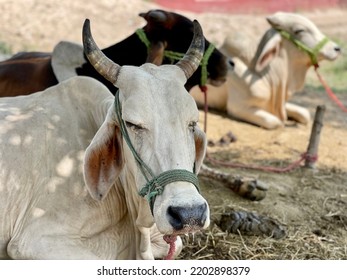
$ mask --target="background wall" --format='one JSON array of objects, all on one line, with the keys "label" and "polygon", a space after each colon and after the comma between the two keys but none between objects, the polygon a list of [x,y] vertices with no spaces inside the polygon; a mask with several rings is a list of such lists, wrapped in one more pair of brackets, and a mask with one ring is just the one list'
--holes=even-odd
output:
[{"label": "background wall", "polygon": [[165,7],[173,9],[187,10],[197,12],[215,12],[238,13],[266,13],[280,10],[283,11],[297,11],[317,9],[338,7],[347,5],[347,0],[241,0],[243,1],[237,0],[156,0],[153,1]]}]

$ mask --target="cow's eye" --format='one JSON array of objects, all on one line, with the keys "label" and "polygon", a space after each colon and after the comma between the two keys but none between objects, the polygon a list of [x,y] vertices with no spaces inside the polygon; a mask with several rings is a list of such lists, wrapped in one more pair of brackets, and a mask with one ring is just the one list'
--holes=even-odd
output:
[{"label": "cow's eye", "polygon": [[190,122],[189,122],[188,126],[190,130],[192,130],[194,132],[197,125],[197,122],[196,121],[192,121]]},{"label": "cow's eye", "polygon": [[131,130],[135,132],[142,130],[143,128],[141,125],[135,124],[131,122],[126,121],[125,123],[128,129],[129,128]]},{"label": "cow's eye", "polygon": [[296,35],[299,35],[300,33],[304,32],[304,29],[298,29],[294,30],[294,34]]}]

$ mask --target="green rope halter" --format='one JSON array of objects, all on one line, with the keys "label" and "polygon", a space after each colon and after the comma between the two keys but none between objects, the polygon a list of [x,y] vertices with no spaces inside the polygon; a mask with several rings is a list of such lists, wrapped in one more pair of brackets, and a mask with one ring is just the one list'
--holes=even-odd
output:
[{"label": "green rope halter", "polygon": [[[208,62],[211,55],[215,48],[215,47],[211,42],[210,44],[206,51],[205,52],[203,57],[200,63],[201,67],[201,75],[200,86],[205,86],[207,82],[208,71],[207,70]],[[168,50],[164,50],[164,57],[170,59],[171,64],[182,59],[184,57],[184,53],[181,53]],[[146,35],[143,29],[140,28],[136,30],[136,33],[141,41],[143,42],[147,49],[148,52],[151,44]]]},{"label": "green rope halter", "polygon": [[117,118],[123,138],[124,138],[136,161],[141,171],[147,182],[145,186],[139,191],[139,195],[143,197],[147,196],[147,199],[149,203],[152,214],[153,214],[153,209],[156,196],[162,194],[166,185],[175,182],[179,181],[183,181],[191,183],[197,188],[198,192],[200,192],[198,178],[196,174],[187,170],[181,169],[175,169],[163,172],[156,177],[151,169],[140,157],[132,144],[124,121],[122,118],[122,112],[120,103],[119,98],[119,90],[115,96],[115,109]]},{"label": "green rope halter", "polygon": [[293,43],[301,50],[307,53],[310,57],[312,64],[316,67],[318,67],[318,61],[317,57],[318,53],[322,48],[329,40],[327,37],[325,37],[313,48],[311,48],[303,44],[303,43],[296,39],[289,33],[283,30],[278,30],[281,35]]}]

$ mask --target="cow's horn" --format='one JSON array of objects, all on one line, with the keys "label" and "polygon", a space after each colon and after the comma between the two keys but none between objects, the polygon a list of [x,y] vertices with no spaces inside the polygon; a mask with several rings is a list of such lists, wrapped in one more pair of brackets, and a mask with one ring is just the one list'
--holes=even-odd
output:
[{"label": "cow's horn", "polygon": [[205,42],[201,26],[200,25],[197,20],[194,20],[193,25],[194,23],[194,35],[190,46],[188,50],[184,56],[176,65],[182,69],[185,74],[187,79],[189,79],[199,66],[201,60],[203,56],[205,46]]},{"label": "cow's horn", "polygon": [[121,67],[115,63],[105,56],[103,52],[99,49],[94,40],[91,34],[90,27],[90,23],[89,19],[86,19],[83,26],[82,38],[83,40],[84,51],[89,61],[92,65],[101,75],[112,83],[115,84],[117,80],[118,74]]}]

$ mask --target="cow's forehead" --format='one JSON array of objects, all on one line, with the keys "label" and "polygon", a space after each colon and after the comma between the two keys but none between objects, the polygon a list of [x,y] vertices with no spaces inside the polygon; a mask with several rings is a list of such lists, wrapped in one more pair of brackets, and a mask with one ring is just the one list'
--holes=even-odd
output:
[{"label": "cow's forehead", "polygon": [[158,89],[160,92],[162,88],[166,88],[167,90],[162,92],[168,94],[170,90],[169,85],[175,87],[179,91],[178,94],[184,94],[187,92],[184,87],[186,80],[185,76],[182,70],[178,67],[174,65],[165,65],[157,66],[150,63],[146,63],[139,67],[131,66],[124,66],[121,68],[117,82],[117,86],[123,90],[123,92],[132,92],[135,90],[142,89],[143,95],[149,96]]},{"label": "cow's forehead", "polygon": [[311,21],[305,17],[298,14],[293,13],[279,12],[278,12],[269,17],[269,18],[272,23],[280,28],[289,31],[293,30],[291,29],[299,28],[300,26],[310,30],[313,32],[319,32],[319,31],[315,24]]},{"label": "cow's forehead", "polygon": [[[190,120],[198,120],[198,110],[194,100],[184,87],[186,80],[184,73],[180,68],[174,65],[166,65],[158,66],[151,64],[145,64],[140,67],[124,66],[121,70],[118,78],[117,85],[120,89],[123,106],[123,114],[125,118],[139,120],[144,118],[148,119],[158,114],[162,119],[180,116],[185,119]],[[146,113],[151,111],[151,114]]]}]

